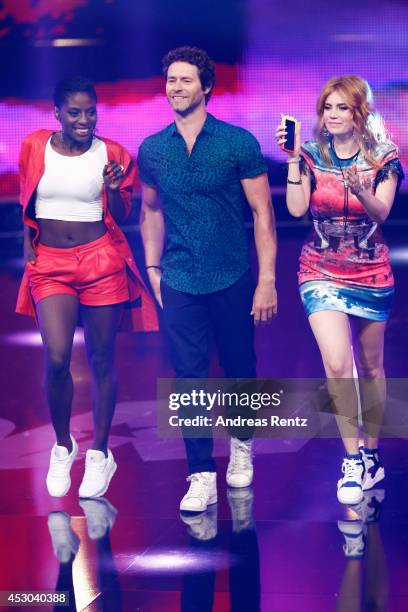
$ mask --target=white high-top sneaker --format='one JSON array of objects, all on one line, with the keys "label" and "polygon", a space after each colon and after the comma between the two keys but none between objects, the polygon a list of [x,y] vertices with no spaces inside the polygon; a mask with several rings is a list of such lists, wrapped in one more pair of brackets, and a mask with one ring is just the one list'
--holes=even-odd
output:
[{"label": "white high-top sneaker", "polygon": [[360,503],[363,498],[362,484],[365,470],[364,469],[364,465],[360,454],[356,455],[346,455],[343,460],[342,467],[342,471],[344,475],[338,482],[337,498],[340,503],[352,505]]},{"label": "white high-top sneaker", "polygon": [[363,490],[367,490],[371,489],[379,482],[385,478],[385,471],[377,449],[373,450],[361,447],[359,448],[365,468],[365,472],[362,486]]},{"label": "white high-top sneaker", "polygon": [[252,440],[248,440],[242,441],[236,438],[231,438],[230,445],[230,458],[227,470],[226,478],[228,486],[235,488],[241,488],[250,486],[252,482],[253,476],[252,451]]}]

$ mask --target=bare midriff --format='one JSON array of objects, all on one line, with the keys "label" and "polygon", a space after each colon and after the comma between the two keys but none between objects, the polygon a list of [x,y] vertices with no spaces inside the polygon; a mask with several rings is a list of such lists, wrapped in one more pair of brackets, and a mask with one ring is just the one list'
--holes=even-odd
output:
[{"label": "bare midriff", "polygon": [[67,248],[89,243],[99,238],[107,232],[104,221],[85,222],[56,220],[50,219],[37,219],[40,232],[39,241],[43,245],[56,248]]}]

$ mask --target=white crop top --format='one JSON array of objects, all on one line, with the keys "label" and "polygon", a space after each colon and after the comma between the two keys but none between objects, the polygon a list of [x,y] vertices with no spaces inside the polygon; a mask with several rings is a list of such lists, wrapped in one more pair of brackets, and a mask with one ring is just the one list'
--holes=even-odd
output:
[{"label": "white crop top", "polygon": [[90,148],[80,156],[65,156],[55,151],[52,147],[50,138],[46,144],[45,155],[45,171],[37,187],[35,207],[36,218],[70,221],[90,222],[103,220],[103,202],[102,198],[103,180],[103,169],[107,162],[107,152],[105,143],[98,138],[94,138]]}]

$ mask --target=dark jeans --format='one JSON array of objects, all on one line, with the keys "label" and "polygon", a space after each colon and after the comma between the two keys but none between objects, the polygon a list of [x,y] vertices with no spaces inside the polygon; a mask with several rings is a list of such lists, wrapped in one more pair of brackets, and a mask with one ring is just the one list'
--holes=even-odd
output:
[{"label": "dark jeans", "polygon": [[[254,348],[254,333],[253,318],[250,314],[254,290],[254,284],[250,270],[233,285],[223,290],[207,294],[195,295],[174,290],[162,281],[161,288],[164,317],[170,346],[171,360],[177,378],[207,378],[210,364],[209,347],[209,333],[212,328],[219,356],[220,363],[226,378],[256,378],[256,358]],[[206,471],[215,471],[215,464],[212,456],[213,444],[212,438],[184,438],[190,473]]]}]

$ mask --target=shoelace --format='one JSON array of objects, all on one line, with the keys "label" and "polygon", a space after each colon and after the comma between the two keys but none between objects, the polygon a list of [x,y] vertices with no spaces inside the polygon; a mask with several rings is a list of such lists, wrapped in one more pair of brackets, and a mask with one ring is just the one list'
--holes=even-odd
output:
[{"label": "shoelace", "polygon": [[67,458],[62,458],[54,457],[54,458],[50,466],[50,472],[51,476],[64,476],[66,472],[69,468],[70,466],[68,463]]},{"label": "shoelace", "polygon": [[345,480],[356,480],[359,476],[358,471],[361,466],[361,462],[356,459],[344,459],[342,467],[342,472],[343,470]]},{"label": "shoelace", "polygon": [[245,443],[241,442],[241,443],[233,448],[231,460],[233,470],[240,470],[249,469],[250,467],[249,463],[251,458],[251,447]]},{"label": "shoelace", "polygon": [[207,483],[207,479],[204,477],[199,475],[198,473],[194,473],[189,476],[186,480],[191,483],[190,488],[188,494],[193,497],[201,497],[204,493],[204,488]]},{"label": "shoelace", "polygon": [[91,467],[91,469],[96,470],[100,472],[103,472],[107,464],[106,459],[101,461],[96,461],[94,457],[90,457],[87,461],[86,464],[86,468]]}]

